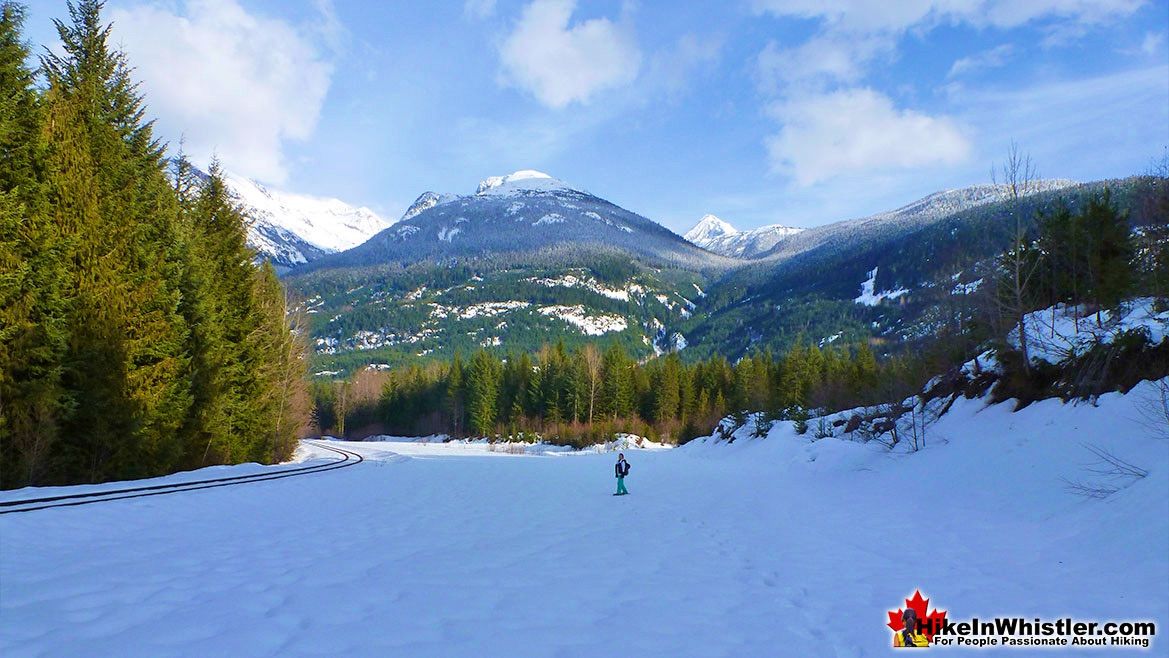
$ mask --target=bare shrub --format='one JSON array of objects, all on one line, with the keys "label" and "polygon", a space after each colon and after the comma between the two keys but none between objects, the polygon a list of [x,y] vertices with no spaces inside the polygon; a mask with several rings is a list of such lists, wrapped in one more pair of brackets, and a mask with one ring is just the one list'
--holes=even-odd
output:
[{"label": "bare shrub", "polygon": [[1083,446],[1097,458],[1083,467],[1089,474],[1089,479],[1084,481],[1074,481],[1063,479],[1069,492],[1081,496],[1098,499],[1106,498],[1148,475],[1148,471],[1119,457],[1113,453],[1094,445]]},{"label": "bare shrub", "polygon": [[1169,440],[1169,377],[1165,377],[1153,382],[1152,392],[1144,393],[1137,403],[1137,411],[1140,417],[1139,422],[1148,429],[1153,437],[1162,440]]}]

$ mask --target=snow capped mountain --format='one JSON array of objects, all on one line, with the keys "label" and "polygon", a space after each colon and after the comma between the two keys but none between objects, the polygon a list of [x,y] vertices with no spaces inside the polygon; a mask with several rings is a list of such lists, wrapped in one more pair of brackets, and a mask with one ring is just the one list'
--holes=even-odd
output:
[{"label": "snow capped mountain", "polygon": [[392,224],[367,208],[353,206],[335,198],[317,197],[274,190],[253,180],[231,174],[225,174],[225,180],[229,193],[242,207],[245,216],[249,218],[248,244],[262,255],[268,257],[278,268],[286,268],[311,261],[325,254],[345,250],[358,245]]},{"label": "snow capped mountain", "polygon": [[712,239],[738,234],[738,230],[728,223],[712,214],[705,214],[691,230],[684,234],[684,238],[693,243],[705,247]]},{"label": "snow capped mountain", "polygon": [[565,183],[545,173],[534,170],[521,170],[505,176],[493,176],[480,181],[475,195],[509,195],[536,192],[552,192],[557,191],[584,192]]},{"label": "snow capped mountain", "polygon": [[438,205],[459,198],[455,195],[443,194],[427,191],[418,197],[402,216],[399,221],[403,221],[411,218]]},{"label": "snow capped mountain", "polygon": [[746,259],[756,258],[775,247],[782,240],[803,230],[803,229],[778,225],[770,225],[745,231],[741,231],[714,215],[707,214],[690,230],[683,236],[689,241],[712,252],[728,257]]},{"label": "snow capped mountain", "polygon": [[409,263],[435,258],[483,256],[502,253],[521,254],[582,245],[654,257],[664,261],[708,265],[719,259],[692,245],[659,224],[537,170],[520,170],[508,175],[488,177],[480,182],[474,194],[459,196],[427,192],[420,196],[398,222],[354,250],[313,264],[313,268],[344,267],[392,262]]}]

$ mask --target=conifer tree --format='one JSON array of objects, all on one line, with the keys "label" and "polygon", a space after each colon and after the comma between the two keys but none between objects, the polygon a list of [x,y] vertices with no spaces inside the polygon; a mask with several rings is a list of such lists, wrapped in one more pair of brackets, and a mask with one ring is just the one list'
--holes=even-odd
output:
[{"label": "conifer tree", "polygon": [[450,366],[445,394],[447,410],[451,417],[454,436],[461,436],[466,423],[466,408],[465,403],[466,395],[463,366],[460,354],[456,350]]},{"label": "conifer tree", "polygon": [[495,359],[485,349],[480,349],[475,354],[470,363],[467,374],[467,407],[472,430],[479,435],[486,436],[492,432],[496,419],[496,406],[499,390],[499,375]]},{"label": "conifer tree", "polygon": [[71,338],[62,381],[76,393],[77,406],[64,433],[72,442],[62,454],[63,469],[93,480],[154,474],[173,468],[182,454],[175,437],[191,399],[184,375],[186,324],[179,312],[180,262],[175,253],[177,209],[165,175],[161,148],[152,136],[152,125],[143,119],[142,103],[123,56],[108,47],[109,27],[100,23],[101,2],[86,0],[69,6],[71,23],[56,22],[64,53],[48,52],[42,61],[48,77],[46,134],[50,143],[48,180],[55,222],[70,243],[72,287],[77,292],[67,318]]},{"label": "conifer tree", "polygon": [[[1083,211],[1081,220],[1086,241],[1086,257],[1088,274],[1087,293],[1098,309],[1114,309],[1118,307],[1132,286],[1134,278],[1133,263],[1135,248],[1127,215],[1119,212],[1112,203],[1110,190],[1106,189],[1102,194],[1092,196]],[[1097,321],[1101,320],[1098,312]]]},{"label": "conifer tree", "polygon": [[41,105],[33,86],[33,75],[26,65],[28,51],[22,41],[23,7],[10,1],[0,3],[0,163],[0,285],[0,488],[39,483],[57,435],[58,426],[70,411],[71,399],[61,384],[62,363],[67,339],[65,324],[66,298],[63,245],[45,210],[44,142],[40,133]]},{"label": "conifer tree", "polygon": [[631,365],[628,357],[621,346],[615,343],[605,351],[602,367],[603,372],[601,397],[603,410],[614,420],[629,416],[634,408],[634,394],[631,373]]}]

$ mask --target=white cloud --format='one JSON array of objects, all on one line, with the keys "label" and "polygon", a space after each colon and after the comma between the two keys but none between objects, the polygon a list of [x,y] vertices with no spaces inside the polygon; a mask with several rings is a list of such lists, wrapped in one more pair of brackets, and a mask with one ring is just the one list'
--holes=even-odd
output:
[{"label": "white cloud", "polygon": [[783,124],[779,133],[768,138],[767,145],[774,170],[793,177],[800,186],[814,185],[840,175],[854,172],[917,168],[934,165],[953,165],[966,160],[972,147],[956,122],[946,117],[933,117],[911,110],[898,109],[888,97],[868,88],[852,88],[824,94],[804,96],[796,100],[775,102],[770,109],[770,114]]},{"label": "white cloud", "polygon": [[[1161,64],[1151,67],[1014,88],[958,90],[950,102],[959,109],[962,122],[980,135],[979,147],[989,152],[974,155],[977,162],[1001,157],[1009,141],[1015,141],[1033,155],[1043,171],[1058,171],[1058,176],[1085,179],[1136,174],[1169,143],[1169,66]],[[1088,157],[1067,158],[1067,153],[1092,154]]]},{"label": "white cloud", "polygon": [[1166,36],[1165,32],[1159,33],[1148,32],[1145,36],[1142,42],[1140,50],[1144,54],[1151,57],[1156,55],[1162,48],[1166,41]]},{"label": "white cloud", "polygon": [[822,34],[808,40],[796,47],[780,48],[775,41],[770,41],[756,59],[756,72],[760,87],[767,93],[775,93],[783,90],[785,86],[795,84],[813,84],[820,85],[836,82],[853,83],[862,78],[871,62],[878,57],[892,53],[894,44],[892,40],[879,36],[846,36],[831,34]]},{"label": "white cloud", "polygon": [[[809,39],[793,44],[768,43],[754,63],[760,92],[771,101],[769,115],[780,124],[779,132],[766,139],[773,170],[792,176],[799,185],[811,185],[847,173],[958,164],[970,157],[971,143],[954,120],[908,108],[899,108],[884,94],[861,86],[879,60],[896,58],[898,42],[909,33],[921,35],[939,26],[961,24],[979,28],[1010,29],[1033,23],[1047,36],[1044,43],[1085,33],[1090,28],[1134,13],[1146,0],[896,0],[752,0],[754,11],[779,17],[813,21],[819,28]],[[1004,65],[1015,51],[1006,45],[957,60],[949,72],[950,79],[978,69]]]},{"label": "white cloud", "polygon": [[834,28],[843,31],[899,31],[924,19],[931,13],[933,3],[929,0],[903,0],[895,2],[880,0],[753,0],[753,6],[758,13],[770,13],[777,16],[810,19],[821,19]]},{"label": "white cloud", "polygon": [[494,15],[496,8],[496,0],[465,0],[464,5],[464,15],[471,18],[484,19],[489,18]]},{"label": "white cloud", "polygon": [[328,49],[339,40],[340,27],[327,1],[316,2],[320,20],[313,27],[299,28],[280,20],[251,14],[233,0],[188,0],[180,5],[137,5],[111,10],[114,39],[126,52],[143,87],[150,113],[157,116],[161,134],[174,141],[183,134],[187,151],[196,162],[205,162],[216,153],[230,170],[268,182],[282,183],[288,175],[284,147],[289,140],[305,140],[312,136],[334,71]]},{"label": "white cloud", "polygon": [[1015,52],[1014,46],[1010,44],[1003,44],[994,48],[966,57],[958,59],[952,66],[946,77],[951,78],[975,71],[1001,67],[1008,61]]},{"label": "white cloud", "polygon": [[663,49],[651,57],[638,88],[639,95],[646,97],[652,92],[661,92],[668,96],[677,96],[686,90],[694,77],[698,74],[711,70],[721,56],[724,40],[720,35],[702,37],[692,34],[684,34],[671,47]]},{"label": "white cloud", "polygon": [[601,90],[627,85],[636,78],[641,62],[641,54],[630,30],[605,18],[595,18],[569,26],[576,0],[534,0],[524,10],[515,28],[502,45],[501,54],[504,81],[530,92],[543,104],[555,108],[562,108],[574,102],[587,103],[594,94]]},{"label": "white cloud", "polygon": [[1052,18],[1084,23],[1095,23],[1131,14],[1144,4],[1145,0],[903,0],[895,2],[884,0],[753,0],[755,11],[778,16],[821,20],[832,29],[848,32],[900,32],[919,25],[926,26],[960,22],[982,27],[1013,28],[1039,19]]}]

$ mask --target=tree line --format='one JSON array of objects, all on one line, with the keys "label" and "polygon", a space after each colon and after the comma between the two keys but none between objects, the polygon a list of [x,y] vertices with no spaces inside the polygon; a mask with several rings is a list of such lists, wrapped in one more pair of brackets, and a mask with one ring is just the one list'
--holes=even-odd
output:
[{"label": "tree line", "polygon": [[43,51],[36,69],[29,67],[30,52],[22,37],[25,8],[11,1],[0,2],[0,487],[91,482],[151,476],[212,464],[287,459],[306,424],[305,349],[287,317],[284,291],[270,265],[255,266],[255,255],[246,245],[246,221],[229,196],[216,165],[208,177],[198,176],[183,157],[170,161],[154,132],[126,57],[109,45],[110,27],[102,22],[99,0],[68,3],[69,21],[55,21],[61,47]]},{"label": "tree line", "polygon": [[872,403],[913,390],[923,382],[934,354],[891,358],[879,361],[866,343],[838,347],[801,344],[781,356],[762,351],[733,363],[720,356],[688,363],[675,353],[641,362],[632,359],[618,342],[603,349],[591,343],[569,351],[561,342],[532,354],[499,354],[481,348],[466,360],[456,355],[451,361],[431,361],[388,370],[362,369],[352,379],[314,383],[315,419],[322,432],[355,437],[378,433],[401,435],[449,434],[458,437],[539,438],[557,443],[580,446],[604,441],[624,431],[675,444],[710,433],[722,418],[730,416],[740,425],[748,421],[748,410],[765,412],[754,422],[767,426],[779,419],[806,421],[811,408],[841,408]]}]

